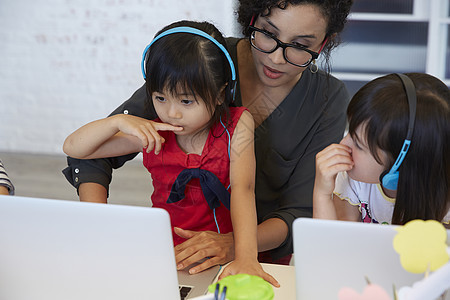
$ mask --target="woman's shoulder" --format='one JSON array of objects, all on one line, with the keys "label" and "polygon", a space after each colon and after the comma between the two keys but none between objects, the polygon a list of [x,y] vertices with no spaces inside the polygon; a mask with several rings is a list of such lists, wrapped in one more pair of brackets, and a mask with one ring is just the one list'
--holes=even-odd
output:
[{"label": "woman's shoulder", "polygon": [[[320,85],[327,85],[332,89],[340,89],[345,88],[345,86],[344,82],[333,75],[321,69],[319,69],[316,73],[308,72],[304,72],[311,76],[311,80],[315,81]],[[307,71],[309,70],[304,70]]]},{"label": "woman's shoulder", "polygon": [[234,48],[238,47],[237,46],[237,43],[244,38],[232,37],[226,37],[225,40],[227,47]]},{"label": "woman's shoulder", "polygon": [[297,84],[291,92],[291,96],[295,98],[301,97],[310,103],[310,107],[315,109],[321,116],[325,106],[329,112],[333,112],[330,116],[340,115],[339,116],[345,115],[346,108],[350,100],[350,96],[344,82],[330,74],[329,74],[322,70],[318,70],[318,72],[313,73],[308,69],[304,70],[300,79]]},{"label": "woman's shoulder", "polygon": [[[340,106],[347,107],[350,100],[350,95],[344,82],[331,74],[319,69],[319,71],[315,73],[311,73],[308,69],[303,72],[302,78],[305,74],[305,80],[312,91],[324,91],[325,97],[321,98],[329,104],[327,105],[342,107]],[[317,101],[317,98],[314,99]]]}]

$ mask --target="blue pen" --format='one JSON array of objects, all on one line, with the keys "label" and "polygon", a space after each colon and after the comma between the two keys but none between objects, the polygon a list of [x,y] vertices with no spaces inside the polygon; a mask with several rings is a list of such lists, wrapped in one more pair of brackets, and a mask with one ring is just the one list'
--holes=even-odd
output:
[{"label": "blue pen", "polygon": [[214,294],[214,298],[215,300],[219,300],[219,294],[220,284],[218,283],[217,282]]},{"label": "blue pen", "polygon": [[222,291],[220,300],[225,300],[226,292],[227,288],[228,287],[224,286]]}]

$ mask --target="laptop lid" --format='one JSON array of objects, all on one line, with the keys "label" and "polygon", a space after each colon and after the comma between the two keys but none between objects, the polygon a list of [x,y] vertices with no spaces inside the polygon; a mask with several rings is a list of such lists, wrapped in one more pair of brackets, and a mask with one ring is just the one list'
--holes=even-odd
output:
[{"label": "laptop lid", "polygon": [[393,239],[397,232],[393,226],[352,222],[324,220],[305,218],[299,218],[294,221],[293,226],[294,252],[296,279],[296,288],[297,300],[310,299],[338,299],[338,293],[341,288],[346,287],[353,288],[357,293],[362,293],[367,284],[366,277],[373,283],[383,287],[391,296],[393,293],[393,283],[397,289],[423,279],[424,274],[412,274],[402,268],[398,254],[393,247]]},{"label": "laptop lid", "polygon": [[0,196],[0,299],[16,300],[43,299],[47,300],[96,299],[180,299],[178,285],[169,215],[165,210],[155,208],[97,204],[70,201],[31,198],[14,196]]}]

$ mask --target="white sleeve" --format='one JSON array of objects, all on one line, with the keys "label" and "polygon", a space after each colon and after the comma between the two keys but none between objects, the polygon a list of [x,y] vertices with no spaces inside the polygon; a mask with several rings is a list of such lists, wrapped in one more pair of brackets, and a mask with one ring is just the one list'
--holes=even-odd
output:
[{"label": "white sleeve", "polygon": [[336,179],[334,194],[336,194],[340,198],[347,201],[352,205],[361,205],[358,195],[359,193],[358,189],[359,189],[357,182],[351,179],[346,172],[339,172]]},{"label": "white sleeve", "polygon": [[443,220],[442,223],[449,224],[450,224],[450,210],[449,210]]}]

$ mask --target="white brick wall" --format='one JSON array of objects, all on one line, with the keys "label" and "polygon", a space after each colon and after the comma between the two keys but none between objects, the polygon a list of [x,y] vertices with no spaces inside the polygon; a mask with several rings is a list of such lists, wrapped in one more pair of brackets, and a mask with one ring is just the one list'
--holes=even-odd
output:
[{"label": "white brick wall", "polygon": [[10,0],[0,2],[0,152],[25,152],[49,154],[62,154],[62,144],[66,136],[85,123],[105,116],[143,84],[140,69],[140,61],[143,50],[158,30],[172,22],[183,19],[204,20],[212,22],[227,36],[238,34],[233,7],[234,0]]}]

